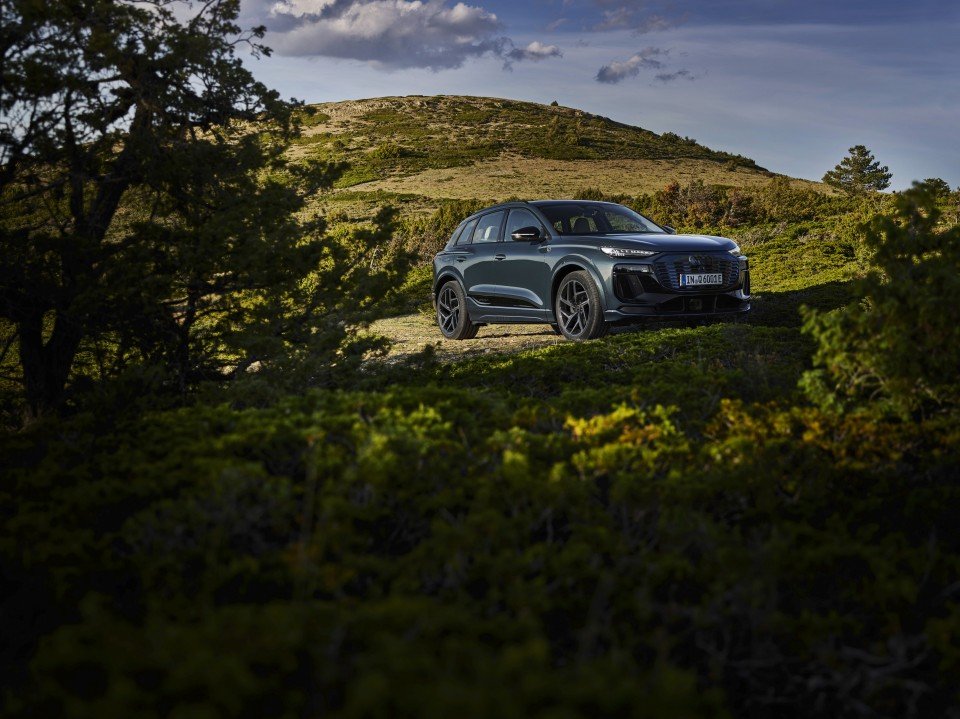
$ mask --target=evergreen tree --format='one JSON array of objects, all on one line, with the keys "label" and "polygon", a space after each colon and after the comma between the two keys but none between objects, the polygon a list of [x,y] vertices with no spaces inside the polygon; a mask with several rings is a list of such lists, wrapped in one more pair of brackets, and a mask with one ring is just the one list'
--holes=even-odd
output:
[{"label": "evergreen tree", "polygon": [[950,185],[946,181],[941,178],[928,178],[919,183],[920,186],[925,188],[929,191],[936,201],[941,202],[945,202],[949,200],[951,193]]},{"label": "evergreen tree", "polygon": [[862,145],[855,145],[849,149],[849,154],[832,170],[823,175],[822,182],[842,190],[848,194],[859,195],[872,191],[880,191],[889,187],[891,176],[887,166],[881,166],[868,149]]}]

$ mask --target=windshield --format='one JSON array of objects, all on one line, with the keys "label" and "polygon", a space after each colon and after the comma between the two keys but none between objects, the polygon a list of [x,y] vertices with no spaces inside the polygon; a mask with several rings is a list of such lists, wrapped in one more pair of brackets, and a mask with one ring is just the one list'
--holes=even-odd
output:
[{"label": "windshield", "polygon": [[663,229],[650,220],[622,205],[591,202],[574,203],[566,202],[554,204],[541,205],[537,207],[546,217],[555,231],[561,235],[578,234],[576,235],[593,234],[600,235],[634,233],[666,233]]}]

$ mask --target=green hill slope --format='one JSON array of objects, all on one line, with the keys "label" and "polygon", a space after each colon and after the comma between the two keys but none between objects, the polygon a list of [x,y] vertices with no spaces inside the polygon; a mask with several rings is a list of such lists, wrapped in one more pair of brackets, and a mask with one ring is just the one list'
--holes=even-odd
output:
[{"label": "green hill slope", "polygon": [[436,198],[478,197],[496,199],[514,195],[567,195],[587,185],[611,192],[639,193],[656,189],[676,178],[681,181],[699,178],[708,183],[751,187],[768,181],[772,174],[747,157],[711,149],[671,133],[658,134],[577,109],[503,99],[454,96],[410,96],[327,103],[306,108],[305,132],[291,152],[294,156],[346,161],[351,167],[336,185],[356,192],[386,192]]}]

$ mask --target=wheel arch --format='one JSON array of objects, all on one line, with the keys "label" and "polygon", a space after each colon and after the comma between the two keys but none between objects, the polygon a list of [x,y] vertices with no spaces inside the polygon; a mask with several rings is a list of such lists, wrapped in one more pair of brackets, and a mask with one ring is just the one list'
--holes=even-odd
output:
[{"label": "wheel arch", "polygon": [[434,283],[432,292],[434,301],[438,298],[441,288],[450,281],[458,281],[463,288],[465,293],[466,291],[462,278],[455,272],[451,270],[442,273],[437,277]]},{"label": "wheel arch", "polygon": [[577,271],[584,271],[588,273],[595,283],[602,302],[606,304],[604,285],[601,279],[591,263],[581,258],[570,258],[560,262],[555,269],[551,284],[549,311],[549,315],[556,322],[555,308],[557,292],[561,283],[566,276]]}]

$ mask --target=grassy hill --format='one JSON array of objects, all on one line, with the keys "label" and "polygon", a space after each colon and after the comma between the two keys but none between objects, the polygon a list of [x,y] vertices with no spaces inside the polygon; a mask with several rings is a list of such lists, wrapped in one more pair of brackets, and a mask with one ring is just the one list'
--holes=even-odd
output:
[{"label": "grassy hill", "polygon": [[[587,186],[610,193],[639,194],[653,192],[673,180],[702,179],[705,183],[735,187],[759,187],[774,175],[748,158],[708,148],[691,139],[671,133],[660,134],[572,108],[505,99],[455,96],[408,96],[327,103],[306,107],[304,133],[290,155],[348,162],[350,167],[336,185],[340,192],[324,199],[328,202],[354,203],[392,198],[412,207],[432,205],[429,200],[451,198],[566,197]],[[798,181],[801,185],[822,188],[818,183]]]}]

